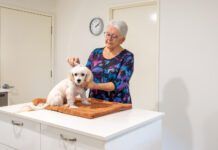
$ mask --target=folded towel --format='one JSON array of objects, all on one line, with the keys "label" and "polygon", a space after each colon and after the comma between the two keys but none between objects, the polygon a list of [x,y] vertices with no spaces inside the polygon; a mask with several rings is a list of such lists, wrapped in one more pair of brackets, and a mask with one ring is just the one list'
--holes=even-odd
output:
[{"label": "folded towel", "polygon": [[[88,105],[85,105],[81,103],[81,99],[79,97],[77,100],[76,98],[75,105],[79,108],[71,108],[65,105],[61,106],[48,106],[44,109],[60,112],[66,114],[77,116],[90,119],[102,116],[113,113],[125,110],[131,109],[132,107],[132,105],[130,104],[126,104],[114,102],[110,102],[98,99],[90,98],[88,98],[88,101],[92,104]],[[47,99],[43,98],[37,98],[32,101],[34,105],[38,105],[41,103],[45,103]]]}]

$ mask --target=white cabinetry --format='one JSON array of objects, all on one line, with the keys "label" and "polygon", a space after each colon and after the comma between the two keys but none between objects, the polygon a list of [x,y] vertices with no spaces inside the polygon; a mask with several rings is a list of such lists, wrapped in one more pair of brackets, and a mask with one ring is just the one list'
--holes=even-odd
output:
[{"label": "white cabinetry", "polygon": [[103,150],[104,148],[104,143],[100,141],[82,135],[76,134],[72,132],[65,130],[60,129],[45,125],[42,125],[41,128],[41,147],[42,149],[40,150]]},{"label": "white cabinetry", "polygon": [[112,114],[94,119],[87,119],[46,110],[33,111],[27,112],[16,113],[24,105],[11,105],[13,106],[0,107],[0,150],[14,150],[12,149],[21,150],[123,150],[161,150],[161,121],[163,113],[149,111],[138,109],[134,109]]},{"label": "white cabinetry", "polygon": [[0,117],[0,135],[1,133],[0,140],[0,144],[2,144],[0,147],[2,149],[7,149],[13,148],[21,150],[40,150],[40,124],[13,116],[8,114],[2,114],[1,112]]}]

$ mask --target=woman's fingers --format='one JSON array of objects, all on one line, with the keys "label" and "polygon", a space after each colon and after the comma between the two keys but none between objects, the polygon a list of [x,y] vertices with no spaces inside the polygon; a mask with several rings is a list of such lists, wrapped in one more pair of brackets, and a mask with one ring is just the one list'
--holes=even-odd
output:
[{"label": "woman's fingers", "polygon": [[80,64],[80,61],[78,57],[69,57],[67,60],[69,64],[73,67],[78,64]]}]

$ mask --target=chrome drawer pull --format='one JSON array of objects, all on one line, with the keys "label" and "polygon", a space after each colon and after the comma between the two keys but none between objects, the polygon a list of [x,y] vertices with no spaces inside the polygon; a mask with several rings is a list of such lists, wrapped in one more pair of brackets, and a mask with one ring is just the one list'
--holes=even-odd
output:
[{"label": "chrome drawer pull", "polygon": [[73,139],[69,138],[65,138],[62,133],[61,135],[60,133],[60,136],[62,140],[74,142],[78,140],[75,138],[71,138]]},{"label": "chrome drawer pull", "polygon": [[23,126],[23,122],[16,122],[13,120],[12,119],[12,124],[18,126]]}]

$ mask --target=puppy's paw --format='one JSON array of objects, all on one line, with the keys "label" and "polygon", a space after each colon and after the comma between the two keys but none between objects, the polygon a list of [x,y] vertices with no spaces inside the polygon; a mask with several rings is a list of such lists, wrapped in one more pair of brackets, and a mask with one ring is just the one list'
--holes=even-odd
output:
[{"label": "puppy's paw", "polygon": [[69,104],[64,104],[63,106],[67,107],[71,106]]},{"label": "puppy's paw", "polygon": [[91,103],[87,100],[82,100],[82,104],[86,105],[90,105]]}]

